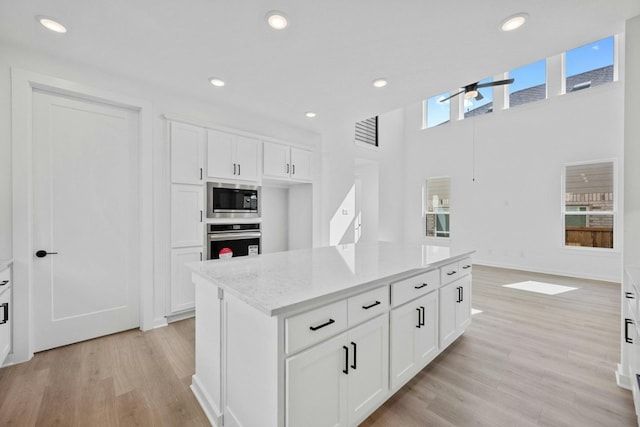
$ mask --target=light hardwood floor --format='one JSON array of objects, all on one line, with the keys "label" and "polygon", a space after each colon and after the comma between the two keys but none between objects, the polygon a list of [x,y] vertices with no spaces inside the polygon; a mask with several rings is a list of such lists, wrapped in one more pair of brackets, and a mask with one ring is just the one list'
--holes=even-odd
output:
[{"label": "light hardwood floor", "polygon": [[[630,392],[616,387],[614,372],[619,359],[620,290],[616,284],[474,266],[473,288],[473,307],[484,312],[473,316],[473,322],[468,331],[363,423],[363,427],[458,426],[633,426],[636,421]],[[194,321],[190,319],[145,333],[134,330],[39,353],[29,362],[0,370],[0,426],[130,426],[208,426],[206,418],[189,389],[194,366]],[[578,287],[575,291],[552,296],[505,288],[502,284],[531,280]]]}]

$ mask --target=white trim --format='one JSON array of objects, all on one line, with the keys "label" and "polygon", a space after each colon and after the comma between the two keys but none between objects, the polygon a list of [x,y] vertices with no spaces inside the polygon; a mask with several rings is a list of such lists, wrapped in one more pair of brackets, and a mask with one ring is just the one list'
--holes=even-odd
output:
[{"label": "white trim", "polygon": [[14,286],[14,334],[12,363],[18,363],[33,358],[32,328],[32,264],[33,260],[32,233],[33,200],[32,163],[32,97],[34,89],[40,89],[59,94],[67,95],[129,109],[138,112],[139,138],[139,176],[140,194],[150,195],[141,199],[139,213],[140,219],[140,329],[147,330],[167,322],[164,318],[154,319],[153,302],[154,298],[153,243],[153,184],[152,169],[153,165],[152,150],[152,111],[150,102],[121,95],[58,78],[15,68],[11,68],[12,108],[12,191],[14,282],[19,286]]},{"label": "white trim", "polygon": [[529,266],[508,263],[496,262],[479,259],[474,257],[473,264],[483,266],[522,271],[536,273],[549,274],[559,276],[582,279],[593,280],[618,284],[622,281],[620,277],[607,276],[603,275],[602,276],[582,274],[575,272],[570,272],[553,269],[541,268],[533,268]]}]

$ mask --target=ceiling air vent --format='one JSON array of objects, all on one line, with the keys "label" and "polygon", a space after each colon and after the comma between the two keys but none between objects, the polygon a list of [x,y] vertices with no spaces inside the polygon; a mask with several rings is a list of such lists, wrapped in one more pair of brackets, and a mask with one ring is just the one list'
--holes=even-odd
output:
[{"label": "ceiling air vent", "polygon": [[355,141],[363,143],[374,146],[378,147],[378,116],[377,116],[355,123]]}]

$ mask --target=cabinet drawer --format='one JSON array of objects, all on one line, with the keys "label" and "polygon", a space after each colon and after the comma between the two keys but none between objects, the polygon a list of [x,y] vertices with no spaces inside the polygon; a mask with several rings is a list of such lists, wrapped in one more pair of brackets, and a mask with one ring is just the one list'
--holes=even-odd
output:
[{"label": "cabinet drawer", "polygon": [[349,326],[353,326],[384,312],[387,310],[389,303],[389,286],[384,286],[355,296],[348,299],[348,322]]},{"label": "cabinet drawer", "polygon": [[441,284],[444,285],[452,282],[456,280],[463,275],[459,272],[459,262],[455,262],[446,265],[440,268],[440,272]]},{"label": "cabinet drawer", "polygon": [[459,272],[458,276],[462,276],[466,275],[471,274],[472,270],[472,261],[470,257],[462,260],[458,262],[458,272]]},{"label": "cabinet drawer", "polygon": [[0,294],[1,294],[7,290],[11,285],[10,278],[10,269],[6,269],[0,272]]},{"label": "cabinet drawer", "polygon": [[397,306],[437,289],[440,285],[439,269],[437,269],[391,284],[391,302],[393,307]]},{"label": "cabinet drawer", "polygon": [[285,350],[287,354],[291,354],[297,351],[334,335],[346,329],[347,325],[347,300],[334,303],[285,319]]}]

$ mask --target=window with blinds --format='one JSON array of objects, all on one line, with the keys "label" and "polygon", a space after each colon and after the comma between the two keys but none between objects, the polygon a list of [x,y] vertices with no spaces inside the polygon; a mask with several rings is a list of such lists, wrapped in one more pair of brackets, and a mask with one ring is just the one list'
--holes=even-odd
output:
[{"label": "window with blinds", "polygon": [[355,141],[358,142],[363,143],[377,147],[378,145],[378,116],[377,116],[355,123]]}]

